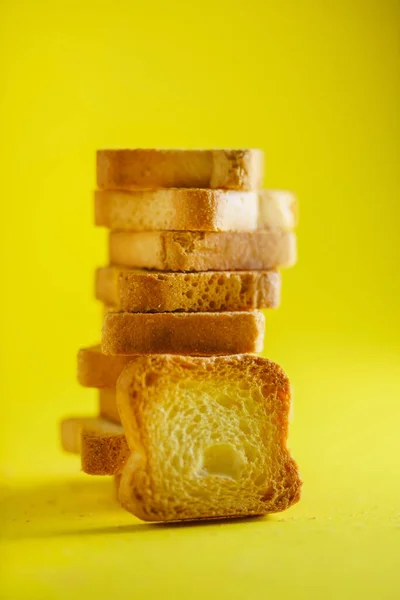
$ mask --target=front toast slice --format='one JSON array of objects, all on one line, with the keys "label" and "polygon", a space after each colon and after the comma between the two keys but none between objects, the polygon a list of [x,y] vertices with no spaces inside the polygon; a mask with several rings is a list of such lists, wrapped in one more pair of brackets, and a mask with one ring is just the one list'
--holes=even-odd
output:
[{"label": "front toast slice", "polygon": [[105,304],[113,306],[118,310],[128,312],[156,312],[239,311],[278,307],[280,302],[281,276],[278,271],[215,271],[184,273],[163,272],[138,270],[115,266],[98,268],[96,272],[95,291],[96,297]]},{"label": "front toast slice", "polygon": [[97,151],[97,184],[100,189],[128,190],[133,189],[180,188],[217,188],[239,190],[258,190],[261,186],[264,173],[264,155],[261,149],[221,149],[199,150],[171,149],[106,149]]},{"label": "front toast slice", "polygon": [[263,347],[265,318],[261,310],[244,312],[198,313],[144,313],[110,312],[105,316],[102,334],[102,353],[114,355],[151,354],[163,354],[214,355],[260,352]]},{"label": "front toast slice", "polygon": [[129,512],[146,521],[167,521],[252,516],[282,511],[299,500],[301,483],[296,465],[286,447],[290,398],[290,383],[281,368],[267,359],[248,355],[200,358],[164,355],[160,356],[136,357],[120,376],[117,386],[117,404],[130,452],[123,468],[119,491],[120,502]]},{"label": "front toast slice", "polygon": [[195,189],[181,189],[140,190],[134,191],[100,190],[95,192],[95,222],[97,226],[104,226],[113,230],[138,231],[170,230],[175,231],[251,231],[261,228],[291,230],[295,227],[297,218],[297,202],[295,196],[290,192],[278,190],[263,190],[259,192],[248,192],[225,190]]},{"label": "front toast slice", "polygon": [[259,230],[252,232],[117,232],[109,232],[109,256],[110,264],[128,267],[174,271],[197,271],[266,270],[291,266],[296,262],[296,235],[292,232],[277,230]]},{"label": "front toast slice", "polygon": [[84,387],[99,388],[114,388],[119,376],[127,364],[129,364],[131,357],[127,356],[112,356],[102,353],[100,345],[80,349],[77,356],[77,378],[79,383]]},{"label": "front toast slice", "polygon": [[93,475],[115,475],[121,472],[129,453],[129,452],[122,426],[98,417],[74,417],[63,420],[61,424],[61,441],[63,449],[70,453],[81,455],[82,469],[85,473]]}]

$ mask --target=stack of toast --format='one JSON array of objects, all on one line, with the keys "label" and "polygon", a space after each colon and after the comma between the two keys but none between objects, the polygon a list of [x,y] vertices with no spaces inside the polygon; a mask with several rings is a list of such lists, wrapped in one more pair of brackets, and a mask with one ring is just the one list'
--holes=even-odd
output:
[{"label": "stack of toast", "polygon": [[115,475],[121,505],[143,520],[163,521],[261,515],[286,509],[299,499],[301,485],[297,468],[286,447],[291,386],[280,366],[255,354],[263,349],[265,327],[263,309],[276,308],[280,303],[281,269],[296,262],[296,240],[297,202],[291,192],[262,189],[264,158],[261,150],[100,150],[97,155],[97,190],[95,194],[95,224],[109,229],[109,265],[96,270],[96,298],[102,302],[105,310],[101,344],[78,351],[78,381],[84,386],[99,389],[99,416],[66,419],[62,423],[61,436],[64,449],[81,455],[83,472],[94,475]]}]

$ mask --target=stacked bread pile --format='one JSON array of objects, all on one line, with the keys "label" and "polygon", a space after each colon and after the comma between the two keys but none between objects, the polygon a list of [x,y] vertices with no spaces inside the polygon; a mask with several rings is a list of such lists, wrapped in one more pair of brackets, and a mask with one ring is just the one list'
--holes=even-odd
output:
[{"label": "stacked bread pile", "polygon": [[290,266],[296,261],[296,200],[290,192],[261,190],[264,158],[261,150],[99,150],[97,157],[96,225],[109,227],[109,265],[96,271],[96,297],[106,306],[101,345],[81,350],[78,356],[78,379],[83,386],[99,388],[99,417],[66,419],[61,426],[64,449],[80,453],[85,473],[118,476],[119,498],[123,506],[144,520],[173,520],[254,515],[283,510],[299,499],[300,482],[295,464],[286,448],[290,385],[280,366],[253,354],[263,349],[264,316],[260,309],[278,307],[280,291],[280,267]]}]

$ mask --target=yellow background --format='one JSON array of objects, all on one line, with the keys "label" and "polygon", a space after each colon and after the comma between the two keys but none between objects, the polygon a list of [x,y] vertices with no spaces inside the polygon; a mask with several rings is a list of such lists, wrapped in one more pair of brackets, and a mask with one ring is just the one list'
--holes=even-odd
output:
[{"label": "yellow background", "polygon": [[[0,597],[9,598],[182,598],[398,598],[400,593],[400,468],[399,419],[400,415],[399,322],[400,289],[399,80],[399,2],[395,0],[311,0],[95,1],[1,0],[0,28],[1,76],[0,146],[1,184],[1,445],[3,496],[0,517],[5,538],[0,555]],[[98,341],[100,333],[100,308],[93,300],[93,269],[106,261],[106,233],[93,227],[92,191],[95,180],[95,148],[112,146],[155,147],[263,147],[267,155],[266,185],[296,190],[301,206],[298,267],[284,273],[282,308],[267,315],[266,355],[282,364],[293,381],[296,411],[289,441],[305,482],[302,502],[286,513],[262,521],[169,527],[144,525],[119,509],[112,496],[112,481],[82,475],[77,458],[61,454],[56,423],[65,415],[95,413],[95,391],[80,388],[74,379],[77,348]]]}]

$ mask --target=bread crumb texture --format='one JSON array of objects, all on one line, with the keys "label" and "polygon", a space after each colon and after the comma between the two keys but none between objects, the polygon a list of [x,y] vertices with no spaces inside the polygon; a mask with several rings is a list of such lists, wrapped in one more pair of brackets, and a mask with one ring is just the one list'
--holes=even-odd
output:
[{"label": "bread crumb texture", "polygon": [[231,311],[250,310],[260,308],[276,308],[279,304],[280,299],[281,279],[280,273],[276,271],[209,272],[197,273],[164,273],[132,272],[125,270],[120,270],[115,292],[120,310],[131,312],[156,312],[185,311],[189,312],[210,311]]},{"label": "bread crumb texture", "polygon": [[172,520],[260,515],[283,510],[298,501],[301,484],[295,463],[291,458],[286,447],[290,393],[289,381],[279,366],[263,358],[247,355],[203,358],[162,356],[136,358],[123,372],[117,384],[117,399],[119,411],[131,453],[123,470],[120,488],[120,499],[123,506],[144,520]]}]

